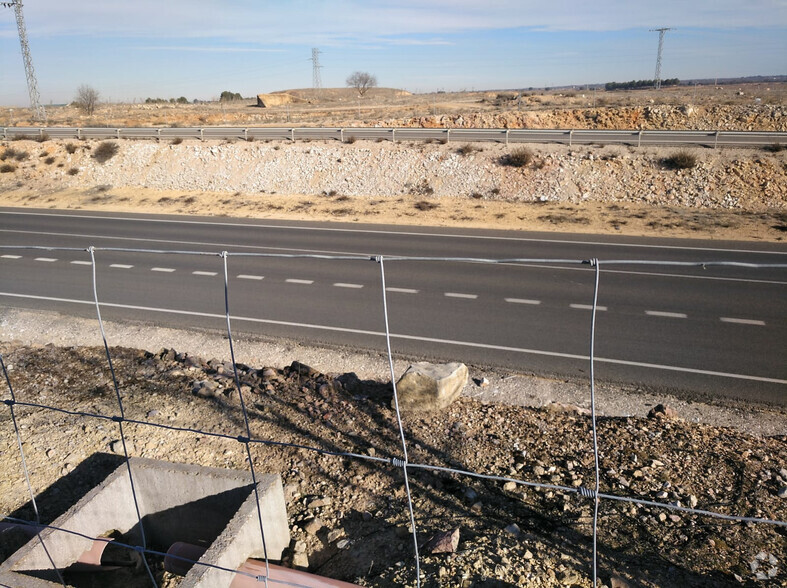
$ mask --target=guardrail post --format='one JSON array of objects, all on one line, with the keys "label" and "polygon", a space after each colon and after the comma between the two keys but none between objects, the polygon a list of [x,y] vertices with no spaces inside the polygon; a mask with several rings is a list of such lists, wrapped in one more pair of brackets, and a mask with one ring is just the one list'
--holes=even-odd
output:
[{"label": "guardrail post", "polygon": [[343,144],[344,142],[344,130],[342,127],[340,130],[340,140]]},{"label": "guardrail post", "polygon": [[77,139],[81,139],[81,128],[77,128]]},{"label": "guardrail post", "polygon": [[572,146],[573,136],[573,129],[570,129],[569,132],[569,144],[570,148]]},{"label": "guardrail post", "polygon": [[291,141],[293,142],[295,141],[294,132],[294,128],[291,128]]},{"label": "guardrail post", "polygon": [[714,145],[714,149],[716,149],[717,148],[718,140],[720,132],[718,130],[715,132]]},{"label": "guardrail post", "polygon": [[3,127],[3,139],[5,140],[7,137],[7,128],[5,127]]},{"label": "guardrail post", "polygon": [[447,129],[447,143],[450,143],[450,132],[451,128]]},{"label": "guardrail post", "polygon": [[396,143],[396,137],[395,133],[396,129],[394,128],[392,128],[392,142],[395,143]]},{"label": "guardrail post", "polygon": [[509,142],[509,138],[510,130],[508,129],[506,129],[505,136],[505,145],[508,146]]},{"label": "guardrail post", "polygon": [[248,141],[248,129],[246,128],[244,128],[244,140]]},{"label": "guardrail post", "polygon": [[42,138],[43,136],[43,128],[40,128],[39,126],[39,137]]},{"label": "guardrail post", "polygon": [[157,140],[159,140],[160,142],[161,134],[161,128],[158,128],[157,131]]},{"label": "guardrail post", "polygon": [[641,139],[643,134],[643,130],[641,128],[638,133],[638,138],[637,147],[639,148],[641,145]]},{"label": "guardrail post", "polygon": [[204,141],[204,130],[205,129],[201,128],[199,130],[200,137],[200,141]]},{"label": "guardrail post", "polygon": [[119,141],[120,137],[120,130],[118,127],[116,130],[116,137]]}]

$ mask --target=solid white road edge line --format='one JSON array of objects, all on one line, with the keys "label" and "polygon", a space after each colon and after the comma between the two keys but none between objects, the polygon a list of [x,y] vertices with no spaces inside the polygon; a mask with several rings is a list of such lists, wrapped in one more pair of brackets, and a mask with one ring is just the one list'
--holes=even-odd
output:
[{"label": "solid white road edge line", "polygon": [[[787,384],[787,380],[782,379],[697,369],[600,357],[595,357],[595,362],[686,373],[779,384]],[[487,344],[391,333],[391,338],[487,349],[586,361],[590,360],[589,356],[548,351]],[[384,337],[384,332],[320,325],[238,316],[230,316],[235,321],[296,327],[337,332],[342,332]],[[100,306],[149,312],[222,319],[226,318],[224,314],[206,313],[191,311],[100,302]],[[93,301],[0,292],[0,297],[20,298],[86,305],[95,305]]]}]

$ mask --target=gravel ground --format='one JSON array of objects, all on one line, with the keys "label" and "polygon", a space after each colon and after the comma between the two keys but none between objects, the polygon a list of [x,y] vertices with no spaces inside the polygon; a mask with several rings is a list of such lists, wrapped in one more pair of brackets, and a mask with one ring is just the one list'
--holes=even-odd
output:
[{"label": "gravel ground", "polygon": [[[409,468],[424,586],[574,586],[589,587],[592,503],[572,490],[593,484],[593,458],[589,417],[570,407],[531,408],[484,402],[465,397],[442,412],[403,415],[410,463],[445,466],[526,481],[558,485],[561,489],[538,489],[511,482],[481,480],[462,475]],[[324,455],[311,450],[282,447],[280,442],[386,458],[401,456],[389,385],[339,372],[324,373],[298,363],[279,368],[256,364],[240,366],[241,385],[254,439],[275,441],[277,445],[254,444],[251,455],[257,471],[282,473],[292,540],[283,561],[365,586],[412,586],[415,582],[413,545],[401,470],[381,461]],[[693,424],[680,418],[600,417],[599,424],[601,489],[607,493],[728,513],[785,520],[787,516],[787,447],[784,437],[754,436],[734,429]],[[605,586],[732,586],[785,585],[787,546],[783,529],[770,525],[743,524],[617,501],[601,501],[599,516],[599,571]],[[234,435],[244,432],[237,391],[233,389],[230,364],[164,349],[155,353],[113,347],[113,360],[127,418],[195,430],[178,432],[128,423],[125,428],[131,455],[245,470],[245,453],[234,439],[208,437],[196,431]],[[118,463],[118,429],[110,422],[19,406],[15,410],[43,520],[49,522]],[[110,416],[118,409],[102,348],[1,345],[18,400]],[[0,411],[0,511],[28,519],[32,517],[8,411]],[[459,530],[456,551],[436,554],[424,545],[431,537]],[[177,585],[156,560],[151,562],[162,585]],[[16,546],[7,542],[0,547],[11,552]],[[79,467],[91,458],[91,468]],[[136,585],[126,577],[123,586]]]}]

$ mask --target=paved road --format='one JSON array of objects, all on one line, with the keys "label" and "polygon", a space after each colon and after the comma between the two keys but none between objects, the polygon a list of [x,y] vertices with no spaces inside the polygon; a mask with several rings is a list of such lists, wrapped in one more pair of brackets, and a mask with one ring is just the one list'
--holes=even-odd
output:
[{"label": "paved road", "polygon": [[3,139],[21,136],[36,137],[45,134],[52,138],[137,139],[234,139],[257,140],[335,140],[344,141],[357,139],[403,141],[425,140],[459,142],[485,141],[511,143],[556,143],[572,145],[587,144],[620,144],[636,146],[655,146],[762,147],[776,144],[787,145],[787,132],[733,131],[590,130],[550,129],[446,129],[357,127],[348,128],[318,127],[291,127],[283,128],[261,127],[202,127],[154,128],[148,127],[98,128],[51,127],[3,127],[0,132]]},{"label": "paved road", "polygon": [[[785,403],[787,387],[787,268],[714,267],[713,262],[787,264],[785,245],[391,227],[81,213],[0,209],[0,304],[92,316],[91,269],[85,247],[95,245],[99,295],[107,319],[141,319],[164,325],[224,328],[223,260],[218,254],[226,249],[234,330],[373,349],[384,349],[381,268],[373,256],[461,257],[495,259],[601,260],[596,349],[599,380],[634,383],[647,387]],[[436,359],[450,359],[566,378],[586,377],[595,269],[576,263],[515,262],[494,264],[448,261],[387,259],[384,264],[394,352]],[[631,263],[643,259],[665,262],[704,261],[707,266],[644,266]],[[265,254],[351,256],[355,259],[261,257]],[[76,248],[54,251],[9,248],[21,245]],[[106,248],[182,251],[178,253],[111,251]]]}]

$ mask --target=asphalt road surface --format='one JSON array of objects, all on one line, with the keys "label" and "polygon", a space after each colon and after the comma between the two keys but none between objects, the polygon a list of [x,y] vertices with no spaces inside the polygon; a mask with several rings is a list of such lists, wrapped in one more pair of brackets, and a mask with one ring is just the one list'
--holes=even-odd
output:
[{"label": "asphalt road surface", "polygon": [[[233,331],[375,350],[385,349],[382,276],[384,272],[393,353],[435,360],[452,360],[562,378],[588,378],[595,268],[581,261],[600,260],[595,341],[595,378],[688,395],[701,394],[786,404],[787,394],[787,268],[750,268],[744,264],[787,264],[787,245],[777,244],[356,225],[0,209],[0,305],[51,310],[82,316],[94,316],[90,246],[95,246],[97,289],[105,320],[140,320],[173,327],[225,328],[224,265],[226,260]],[[661,263],[705,262],[705,266],[637,264],[640,259]],[[479,260],[530,259],[489,264]],[[447,261],[433,258],[471,258],[477,261]],[[736,262],[735,266],[714,266],[719,261]],[[54,250],[32,249],[28,246],[67,248]],[[399,260],[398,256],[428,258]]]}]

